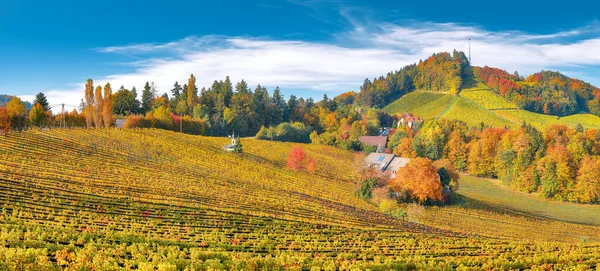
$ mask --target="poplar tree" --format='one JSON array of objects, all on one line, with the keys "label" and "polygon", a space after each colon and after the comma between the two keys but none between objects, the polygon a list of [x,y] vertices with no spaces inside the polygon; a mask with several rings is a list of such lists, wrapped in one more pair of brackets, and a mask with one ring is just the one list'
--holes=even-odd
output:
[{"label": "poplar tree", "polygon": [[110,127],[110,126],[112,122],[113,100],[112,90],[109,82],[104,87],[104,97],[102,105],[102,113],[104,125],[106,128]]},{"label": "poplar tree", "polygon": [[92,79],[88,79],[86,84],[85,93],[85,106],[86,126],[87,128],[91,128],[93,124],[92,122],[93,120],[93,116],[94,94],[93,81]]},{"label": "poplar tree", "polygon": [[103,103],[102,91],[102,87],[101,86],[97,86],[95,90],[95,96],[93,110],[93,117],[94,123],[96,128],[101,128],[102,126],[102,119],[101,114]]},{"label": "poplar tree", "polygon": [[193,106],[194,98],[195,98],[194,94],[196,87],[195,82],[196,84],[196,79],[193,74],[190,74],[190,78],[188,79],[187,90],[187,102],[189,110],[192,110]]}]

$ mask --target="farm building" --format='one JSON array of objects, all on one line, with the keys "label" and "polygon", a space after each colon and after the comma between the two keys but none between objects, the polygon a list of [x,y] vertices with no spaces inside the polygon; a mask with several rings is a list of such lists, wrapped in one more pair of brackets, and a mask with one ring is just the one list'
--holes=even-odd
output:
[{"label": "farm building", "polygon": [[379,153],[370,153],[365,159],[365,163],[367,166],[375,168],[381,171],[385,171],[390,163],[394,158],[395,157],[393,154]]},{"label": "farm building", "polygon": [[386,134],[385,136],[381,135],[382,136],[363,136],[359,137],[359,140],[363,145],[368,146],[373,146],[377,148],[377,153],[383,153],[386,147],[387,141],[388,136]]},{"label": "farm building", "polygon": [[398,170],[408,164],[410,160],[409,158],[397,157],[393,154],[377,153],[370,153],[365,159],[365,163],[366,165],[377,169],[383,171],[389,172],[391,177],[393,178]]}]

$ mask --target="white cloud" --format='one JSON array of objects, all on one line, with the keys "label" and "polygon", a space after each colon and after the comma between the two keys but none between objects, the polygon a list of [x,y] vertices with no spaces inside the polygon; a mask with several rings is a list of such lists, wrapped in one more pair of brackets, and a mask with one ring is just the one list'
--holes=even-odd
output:
[{"label": "white cloud", "polygon": [[[191,72],[196,75],[198,87],[209,87],[213,80],[230,76],[233,82],[243,79],[253,86],[259,83],[268,87],[281,86],[285,93],[285,88],[341,92],[347,90],[356,90],[366,77],[372,78],[425,58],[436,52],[457,50],[468,51],[468,38],[471,38],[473,65],[498,67],[511,71],[517,70],[524,75],[544,69],[559,69],[566,66],[572,72],[584,71],[586,66],[600,65],[600,37],[594,28],[584,28],[550,34],[538,35],[514,31],[488,31],[475,26],[466,26],[450,23],[412,23],[401,25],[388,23],[363,25],[353,22],[354,31],[335,35],[335,42],[328,43],[288,40],[276,40],[264,37],[190,36],[177,41],[117,46],[97,49],[101,53],[112,53],[135,56],[136,62],[131,62],[134,72],[122,74],[112,74],[96,80],[96,84],[110,82],[114,90],[123,85],[127,87],[136,86],[141,94],[142,83],[153,80],[161,92],[168,92],[176,80],[183,86]],[[63,101],[77,105],[83,94],[83,81],[74,91],[47,91],[49,103],[59,103]]]}]

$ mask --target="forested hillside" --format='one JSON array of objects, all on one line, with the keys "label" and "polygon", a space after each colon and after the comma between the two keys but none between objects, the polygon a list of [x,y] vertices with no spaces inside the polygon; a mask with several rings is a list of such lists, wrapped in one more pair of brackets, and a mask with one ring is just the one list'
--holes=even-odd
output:
[{"label": "forested hillside", "polygon": [[582,111],[586,111],[598,116],[600,113],[600,89],[580,80],[567,77],[558,72],[544,71],[533,74],[524,79],[517,74],[510,74],[503,70],[495,68],[491,68],[487,67],[476,67],[474,73],[476,78],[490,87],[496,92],[514,102],[521,108],[534,112],[553,115],[562,116],[574,114]]}]

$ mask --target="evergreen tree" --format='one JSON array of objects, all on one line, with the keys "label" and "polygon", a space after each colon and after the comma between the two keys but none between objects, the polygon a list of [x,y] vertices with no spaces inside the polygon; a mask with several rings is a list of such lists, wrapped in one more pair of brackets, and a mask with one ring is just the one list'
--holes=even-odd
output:
[{"label": "evergreen tree", "polygon": [[130,113],[139,113],[140,111],[141,104],[139,100],[137,98],[137,91],[135,87],[136,86],[133,86],[131,92],[131,93],[133,97],[133,102],[132,106],[130,110]]},{"label": "evergreen tree", "polygon": [[43,92],[39,92],[36,96],[33,105],[38,104],[40,104],[44,110],[45,111],[47,111],[51,109],[51,107],[50,107],[46,97]]},{"label": "evergreen tree", "polygon": [[142,98],[140,114],[145,114],[151,110],[152,108],[152,101],[154,98],[149,82],[146,82],[142,94]]},{"label": "evergreen tree", "polygon": [[225,105],[227,107],[231,106],[230,105],[231,99],[233,95],[233,87],[231,82],[229,76],[227,76],[225,82],[223,83],[222,84],[220,91],[223,96]]}]

